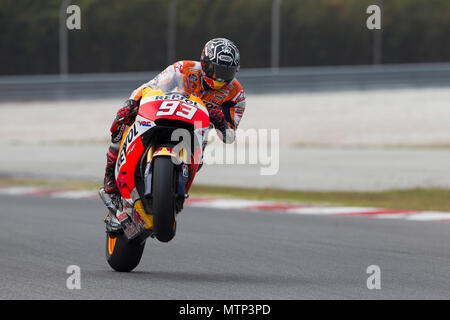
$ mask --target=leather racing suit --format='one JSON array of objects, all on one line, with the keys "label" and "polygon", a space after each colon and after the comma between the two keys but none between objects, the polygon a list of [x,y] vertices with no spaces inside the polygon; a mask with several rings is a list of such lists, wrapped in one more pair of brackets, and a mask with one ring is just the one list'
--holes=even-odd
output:
[{"label": "leather racing suit", "polygon": [[107,154],[107,162],[105,176],[105,192],[112,194],[118,192],[114,174],[114,170],[117,159],[122,136],[127,126],[134,122],[142,95],[144,88],[149,87],[153,89],[158,89],[158,82],[172,78],[175,74],[182,77],[184,83],[184,87],[187,92],[202,99],[210,114],[210,118],[216,129],[218,136],[226,143],[233,143],[235,138],[235,133],[245,109],[245,92],[241,84],[235,79],[225,84],[222,88],[215,90],[211,89],[202,81],[201,68],[200,62],[194,61],[179,61],[168,67],[153,79],[133,91],[130,97],[125,103],[124,107],[119,110],[110,130],[111,132],[111,145]]}]

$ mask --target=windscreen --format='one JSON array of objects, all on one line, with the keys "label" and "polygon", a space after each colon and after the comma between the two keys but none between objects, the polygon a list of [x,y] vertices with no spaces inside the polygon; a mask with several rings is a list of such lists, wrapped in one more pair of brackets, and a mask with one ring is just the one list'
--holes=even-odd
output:
[{"label": "windscreen", "polygon": [[185,89],[183,78],[175,73],[161,73],[155,80],[154,86],[161,90],[166,94],[173,93],[177,93],[189,96],[190,95]]}]

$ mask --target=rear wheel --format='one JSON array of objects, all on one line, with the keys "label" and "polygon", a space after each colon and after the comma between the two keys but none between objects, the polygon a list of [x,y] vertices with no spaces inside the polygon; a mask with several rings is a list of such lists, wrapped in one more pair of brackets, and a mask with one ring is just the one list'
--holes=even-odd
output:
[{"label": "rear wheel", "polygon": [[162,242],[169,242],[175,235],[176,228],[175,211],[175,169],[171,157],[157,157],[154,159],[153,176],[153,186],[152,190],[153,200],[153,222],[155,234],[157,239]]},{"label": "rear wheel", "polygon": [[115,271],[124,272],[129,272],[133,270],[139,263],[141,259],[145,245],[145,242],[139,243],[136,241],[129,241],[123,233],[119,234],[114,234],[106,233],[106,259],[108,263]]}]

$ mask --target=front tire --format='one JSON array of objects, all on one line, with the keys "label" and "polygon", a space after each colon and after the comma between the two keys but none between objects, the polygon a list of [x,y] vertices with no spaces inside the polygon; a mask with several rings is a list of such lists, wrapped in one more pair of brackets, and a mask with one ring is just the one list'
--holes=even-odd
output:
[{"label": "front tire", "polygon": [[157,239],[162,242],[169,242],[175,235],[176,228],[175,209],[175,177],[174,173],[175,169],[171,157],[157,157],[154,159],[153,176],[153,186],[152,190],[153,200],[153,222],[155,234]]},{"label": "front tire", "polygon": [[108,263],[115,271],[122,272],[129,272],[133,270],[139,263],[141,259],[145,245],[145,242],[139,243],[136,241],[129,241],[123,233],[119,234],[114,234],[106,233],[106,259]]}]

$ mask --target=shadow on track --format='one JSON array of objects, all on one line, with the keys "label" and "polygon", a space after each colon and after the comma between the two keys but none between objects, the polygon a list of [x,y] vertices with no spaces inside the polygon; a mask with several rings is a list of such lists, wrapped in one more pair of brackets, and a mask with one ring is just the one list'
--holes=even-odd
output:
[{"label": "shadow on track", "polygon": [[295,276],[291,275],[263,274],[248,274],[200,272],[166,271],[134,271],[130,273],[123,273],[111,271],[99,271],[84,272],[90,277],[112,280],[117,279],[123,280],[138,281],[148,280],[155,282],[168,282],[173,281],[179,283],[204,283],[251,284],[266,284],[287,285],[310,284],[315,283],[310,279],[302,278],[301,273]]}]

